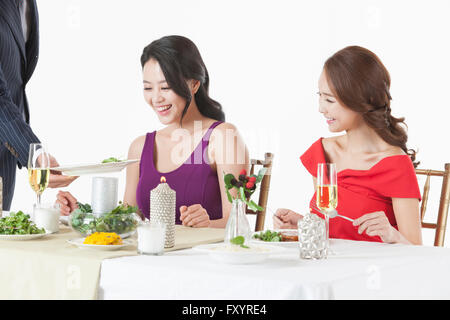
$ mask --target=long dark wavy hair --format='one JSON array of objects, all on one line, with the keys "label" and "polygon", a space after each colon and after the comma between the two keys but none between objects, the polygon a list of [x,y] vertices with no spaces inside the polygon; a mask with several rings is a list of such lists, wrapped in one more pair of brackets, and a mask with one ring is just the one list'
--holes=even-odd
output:
[{"label": "long dark wavy hair", "polygon": [[392,116],[390,104],[391,96],[389,91],[391,81],[389,73],[378,57],[372,52],[360,46],[349,46],[333,54],[324,64],[324,68],[330,88],[341,103],[350,109],[361,114],[369,127],[373,128],[380,137],[386,142],[391,145],[400,147],[411,159],[415,168],[420,162],[415,162],[416,154],[415,150],[407,148],[406,143],[408,138],[406,128],[405,117],[397,118]]},{"label": "long dark wavy hair", "polygon": [[176,35],[166,36],[152,42],[144,48],[141,58],[142,69],[146,62],[153,58],[158,61],[167,82],[174,92],[185,99],[186,103],[181,116],[180,125],[182,124],[182,120],[186,113],[193,98],[186,81],[192,79],[200,81],[200,86],[194,97],[196,103],[201,114],[206,117],[221,121],[225,121],[225,116],[220,103],[214,100],[209,97],[209,77],[207,69],[196,45],[189,39],[185,37]]}]

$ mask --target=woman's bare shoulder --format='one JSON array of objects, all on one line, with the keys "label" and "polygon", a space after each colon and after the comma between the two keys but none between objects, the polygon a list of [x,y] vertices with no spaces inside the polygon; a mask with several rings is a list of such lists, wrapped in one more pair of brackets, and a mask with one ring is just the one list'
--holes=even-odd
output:
[{"label": "woman's bare shoulder", "polygon": [[386,157],[390,156],[403,155],[407,155],[407,154],[403,149],[399,147],[393,146],[393,147],[388,149],[385,154]]},{"label": "woman's bare shoulder", "polygon": [[216,130],[225,132],[227,130],[237,131],[237,127],[233,124],[228,122],[222,122],[215,128]]},{"label": "woman's bare shoulder", "polygon": [[[247,147],[244,141],[237,128],[234,124],[223,122],[216,127],[212,132],[210,138],[210,144],[211,148],[209,149],[212,162],[216,160],[224,162],[225,155],[230,159],[243,159],[247,159],[249,155]],[[232,153],[235,155],[231,157]]]},{"label": "woman's bare shoulder", "polygon": [[346,139],[345,135],[343,135],[339,136],[327,137],[322,139],[322,143],[323,147],[326,152],[332,152],[338,149],[342,149],[345,143],[345,139]]},{"label": "woman's bare shoulder", "polygon": [[145,144],[146,139],[146,135],[142,135],[134,139],[130,145],[129,149],[128,156],[129,159],[140,158],[143,148]]},{"label": "woman's bare shoulder", "polygon": [[388,158],[394,156],[407,155],[407,153],[403,151],[400,147],[393,146],[389,146],[389,147],[384,150],[383,150],[380,152],[375,153],[371,155],[371,158],[373,158],[375,162],[378,162],[385,158]]},{"label": "woman's bare shoulder", "polygon": [[211,142],[214,143],[214,140],[224,139],[228,138],[232,138],[235,136],[239,137],[239,132],[237,128],[234,124],[226,122],[222,122],[214,128],[214,129],[211,133]]}]

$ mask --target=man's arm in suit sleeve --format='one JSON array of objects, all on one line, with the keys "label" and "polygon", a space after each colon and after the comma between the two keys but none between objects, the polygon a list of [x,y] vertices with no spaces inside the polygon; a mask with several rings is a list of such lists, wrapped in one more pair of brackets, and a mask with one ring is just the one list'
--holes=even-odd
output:
[{"label": "man's arm in suit sleeve", "polygon": [[4,75],[1,64],[0,65],[0,141],[17,159],[20,166],[27,166],[29,149],[30,143],[36,143],[40,142],[36,135],[33,132],[30,126],[25,121],[17,106],[12,101]]}]

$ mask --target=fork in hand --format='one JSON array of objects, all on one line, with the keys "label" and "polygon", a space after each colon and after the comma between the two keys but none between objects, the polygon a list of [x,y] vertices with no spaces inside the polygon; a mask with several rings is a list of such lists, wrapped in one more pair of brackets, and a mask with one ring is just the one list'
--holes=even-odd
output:
[{"label": "fork in hand", "polygon": [[312,204],[312,208],[322,213],[327,215],[331,218],[333,218],[337,216],[341,218],[345,219],[351,222],[352,222],[355,220],[348,217],[338,214],[338,213],[336,209],[328,210],[327,211],[319,209],[316,205]]}]

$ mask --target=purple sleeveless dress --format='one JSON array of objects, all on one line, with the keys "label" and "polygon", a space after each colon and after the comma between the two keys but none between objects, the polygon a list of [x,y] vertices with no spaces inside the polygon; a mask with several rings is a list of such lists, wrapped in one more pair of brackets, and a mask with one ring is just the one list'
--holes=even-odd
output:
[{"label": "purple sleeveless dress", "polygon": [[136,192],[136,199],[138,207],[145,217],[149,218],[150,212],[150,191],[158,185],[162,176],[166,178],[168,184],[172,189],[176,191],[176,215],[175,224],[181,224],[180,217],[180,208],[182,205],[189,206],[195,204],[201,204],[206,210],[211,220],[222,219],[222,205],[220,188],[216,172],[212,170],[209,164],[207,154],[207,148],[209,143],[209,139],[213,129],[222,122],[218,121],[211,125],[196,148],[185,162],[178,168],[170,172],[164,173],[160,173],[155,167],[153,159],[156,131],[147,134],[140,161],[140,172],[139,180]]}]

